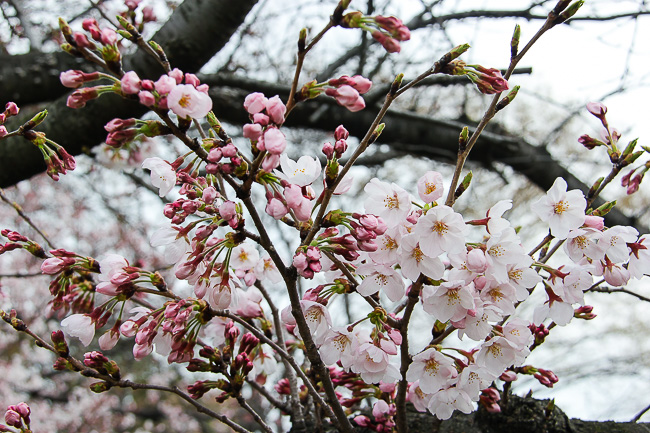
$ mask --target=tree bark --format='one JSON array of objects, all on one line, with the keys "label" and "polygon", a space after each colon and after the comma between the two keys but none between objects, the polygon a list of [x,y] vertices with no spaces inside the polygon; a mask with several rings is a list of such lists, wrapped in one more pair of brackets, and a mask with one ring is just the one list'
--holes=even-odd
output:
[{"label": "tree bark", "polygon": [[[548,411],[550,400],[538,400],[530,397],[524,398],[514,395],[510,395],[507,404],[502,406],[502,412],[494,414],[488,412],[482,408],[470,414],[464,414],[456,411],[449,420],[441,421],[429,413],[417,412],[410,404],[407,408],[408,433],[647,433],[650,428],[650,423],[617,422],[609,421],[585,421],[577,419],[569,419],[565,413],[556,406]],[[372,433],[372,429],[357,427],[354,433]],[[336,430],[325,430],[331,432]]]}]

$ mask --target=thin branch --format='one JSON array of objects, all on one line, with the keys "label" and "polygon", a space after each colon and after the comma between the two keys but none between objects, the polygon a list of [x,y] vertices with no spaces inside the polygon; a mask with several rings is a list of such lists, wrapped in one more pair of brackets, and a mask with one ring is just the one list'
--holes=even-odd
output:
[{"label": "thin branch", "polygon": [[631,291],[625,288],[621,288],[599,287],[595,287],[588,290],[588,292],[611,293],[625,293],[635,297],[643,301],[650,302],[650,298]]},{"label": "thin branch", "polygon": [[649,411],[650,411],[650,405],[649,405],[642,410],[633,418],[629,421],[635,423],[639,421],[644,414]]},{"label": "thin branch", "polygon": [[2,188],[0,188],[0,199],[8,204],[13,207],[20,217],[41,236],[45,241],[49,247],[49,249],[56,249],[47,237],[32,221],[23,211],[21,206],[14,202],[10,200],[6,197]]}]

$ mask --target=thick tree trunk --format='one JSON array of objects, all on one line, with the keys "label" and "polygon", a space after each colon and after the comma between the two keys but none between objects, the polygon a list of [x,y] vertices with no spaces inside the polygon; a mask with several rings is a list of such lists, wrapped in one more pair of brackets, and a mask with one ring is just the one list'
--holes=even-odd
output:
[{"label": "thick tree trunk", "polygon": [[[647,433],[650,429],[650,423],[617,422],[607,421],[584,421],[577,419],[569,419],[563,411],[556,407],[548,411],[550,401],[531,398],[523,398],[512,395],[500,413],[493,414],[482,409],[470,414],[464,414],[456,411],[449,420],[441,421],[430,414],[417,412],[411,405],[407,415],[409,433]],[[372,433],[370,429],[357,427],[355,433]],[[290,433],[298,433],[292,429]],[[314,432],[318,427],[314,426]],[[326,430],[332,432],[336,430]]]}]

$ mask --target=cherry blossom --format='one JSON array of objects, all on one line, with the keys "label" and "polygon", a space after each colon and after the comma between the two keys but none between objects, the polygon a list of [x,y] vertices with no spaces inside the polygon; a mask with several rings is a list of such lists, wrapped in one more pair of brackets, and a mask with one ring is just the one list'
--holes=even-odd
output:
[{"label": "cherry blossom", "polygon": [[408,192],[398,186],[394,183],[390,185],[374,177],[363,189],[369,195],[364,204],[366,212],[380,217],[390,226],[396,225],[402,221],[407,216],[411,209],[411,202]]},{"label": "cherry blossom", "polygon": [[631,245],[631,252],[628,266],[628,270],[632,278],[640,279],[645,275],[650,274],[650,241],[648,235],[644,235],[636,242]]},{"label": "cherry blossom", "polygon": [[176,183],[176,172],[169,163],[157,157],[152,157],[144,160],[142,164],[142,168],[151,170],[151,181],[153,186],[159,188],[159,196],[164,197],[172,190]]},{"label": "cherry blossom", "polygon": [[461,389],[455,388],[449,388],[440,391],[431,396],[428,407],[428,410],[438,418],[438,419],[445,420],[450,418],[454,410],[458,410],[463,413],[467,414],[473,411],[474,409],[471,398],[466,392]]},{"label": "cherry blossom", "polygon": [[428,171],[418,180],[417,184],[418,194],[421,200],[422,200],[426,203],[430,203],[434,202],[443,195],[444,191],[442,175],[438,172],[432,171]]},{"label": "cherry blossom", "polygon": [[361,284],[357,287],[357,291],[364,296],[368,296],[376,293],[381,289],[388,297],[391,301],[395,302],[401,299],[405,293],[404,283],[398,272],[388,266],[379,264],[367,263],[358,267],[356,271],[357,275],[366,275]]},{"label": "cherry blossom", "polygon": [[421,249],[419,242],[419,236],[413,234],[404,237],[401,242],[399,254],[399,263],[401,267],[401,271],[404,276],[412,280],[416,280],[421,273],[427,276],[435,279],[439,279],[443,276],[445,268],[440,258],[427,256]]},{"label": "cherry blossom", "polygon": [[475,307],[473,292],[475,290],[473,284],[468,285],[462,280],[445,282],[438,286],[423,285],[421,293],[422,299],[423,309],[441,322],[454,321],[458,321],[464,318],[470,309],[474,309]]},{"label": "cherry blossom", "polygon": [[85,314],[74,314],[62,320],[61,326],[66,334],[78,338],[84,346],[88,346],[93,340],[95,332],[95,326],[91,317]]},{"label": "cherry blossom", "polygon": [[544,221],[549,223],[552,235],[559,239],[566,239],[568,235],[569,231],[579,228],[585,221],[585,216],[586,200],[583,193],[578,190],[567,191],[567,184],[565,180],[561,178],[557,178],[545,197],[543,196],[531,205],[531,209]]},{"label": "cherry blossom", "polygon": [[441,205],[431,209],[423,216],[419,218],[415,227],[414,233],[419,236],[422,251],[429,256],[436,257],[444,252],[457,253],[465,250],[465,239],[464,235],[467,231],[466,226],[461,215],[453,211],[453,209],[445,205]]},{"label": "cherry blossom", "polygon": [[312,184],[320,175],[321,166],[320,161],[309,156],[305,155],[301,157],[296,161],[291,160],[285,153],[280,156],[280,165],[282,169],[282,172],[276,172],[280,177],[285,179],[290,183],[303,187]]},{"label": "cherry blossom", "polygon": [[451,380],[457,376],[457,371],[452,360],[434,348],[429,348],[414,356],[411,364],[406,374],[406,380],[413,381],[419,380],[419,387],[425,393],[432,394],[449,385]]},{"label": "cherry blossom", "polygon": [[168,93],[167,102],[168,106],[177,116],[185,118],[189,117],[198,119],[206,116],[212,108],[212,101],[208,94],[197,90],[194,86],[187,84],[174,86],[174,88]]}]

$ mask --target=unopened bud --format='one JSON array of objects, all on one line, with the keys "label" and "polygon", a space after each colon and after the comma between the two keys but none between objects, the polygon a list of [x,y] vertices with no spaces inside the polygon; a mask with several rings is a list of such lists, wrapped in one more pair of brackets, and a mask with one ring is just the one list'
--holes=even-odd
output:
[{"label": "unopened bud", "polygon": [[626,166],[631,164],[637,160],[640,156],[644,154],[644,151],[641,150],[628,155],[624,157],[624,159],[621,164],[622,166]]},{"label": "unopened bud", "polygon": [[386,124],[382,123],[378,125],[371,135],[368,143],[370,144],[374,143],[381,134]]},{"label": "unopened bud", "polygon": [[124,30],[120,29],[116,30],[116,32],[125,39],[132,41],[134,41],[135,38],[128,32]]},{"label": "unopened bud", "polygon": [[610,212],[616,204],[616,200],[613,201],[605,203],[596,209],[591,213],[591,215],[596,216],[603,216]]},{"label": "unopened bud", "polygon": [[307,30],[306,28],[302,28],[300,31],[299,35],[298,46],[298,52],[302,53],[303,52],[304,52],[306,46]]},{"label": "unopened bud", "polygon": [[579,0],[572,4],[564,11],[553,21],[553,25],[561,24],[562,23],[573,17],[584,3],[584,0]]},{"label": "unopened bud", "polygon": [[499,101],[495,109],[496,112],[500,111],[512,102],[516,96],[520,88],[521,87],[517,85],[508,93],[509,94]]},{"label": "unopened bud", "polygon": [[636,145],[638,141],[638,138],[629,142],[622,154],[622,157],[625,158],[633,152]]},{"label": "unopened bud", "polygon": [[393,82],[390,89],[389,94],[391,95],[395,95],[399,89],[402,83],[404,76],[403,72],[397,75],[397,76]]},{"label": "unopened bud", "polygon": [[95,393],[102,393],[108,391],[111,387],[111,385],[106,382],[95,382],[89,386],[90,390]]},{"label": "unopened bud", "polygon": [[59,27],[63,35],[68,42],[70,42],[71,41],[67,39],[72,37],[72,30],[66,21],[66,20],[61,17],[59,17]]},{"label": "unopened bud", "polygon": [[462,130],[459,137],[459,151],[463,152],[465,149],[468,142],[469,136],[469,131],[467,126],[464,126]]},{"label": "unopened bud", "polygon": [[588,197],[593,197],[596,192],[600,187],[603,181],[604,181],[604,177],[601,177],[597,179],[591,187],[588,193]]},{"label": "unopened bud", "polygon": [[37,126],[44,121],[48,114],[47,110],[45,109],[38,113],[24,125],[23,129],[26,130],[31,129]]},{"label": "unopened bud", "polygon": [[125,18],[119,15],[116,18],[120,25],[128,32],[133,36],[137,36],[139,33],[135,27]]},{"label": "unopened bud", "polygon": [[513,33],[513,35],[511,39],[511,58],[515,58],[518,53],[518,48],[520,40],[521,33],[521,29],[519,24],[517,24]]},{"label": "unopened bud", "polygon": [[457,188],[454,195],[455,199],[458,199],[469,187],[471,183],[472,177],[473,175],[471,171],[464,177],[464,179],[463,180]]}]

